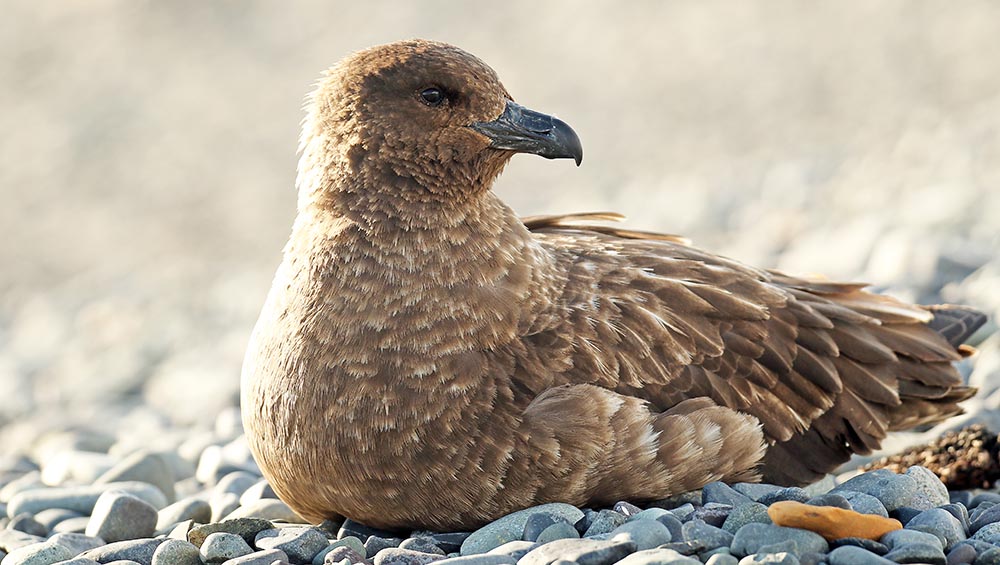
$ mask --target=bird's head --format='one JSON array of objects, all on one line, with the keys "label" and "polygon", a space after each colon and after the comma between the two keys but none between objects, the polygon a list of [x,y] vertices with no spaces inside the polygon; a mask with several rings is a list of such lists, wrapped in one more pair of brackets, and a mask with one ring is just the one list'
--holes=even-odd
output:
[{"label": "bird's head", "polygon": [[374,47],[351,55],[328,71],[307,103],[308,112],[302,134],[299,184],[302,197],[341,199],[341,205],[373,205],[388,198],[398,203],[451,203],[485,192],[514,153],[532,153],[548,158],[573,158],[579,165],[583,151],[577,134],[563,121],[515,104],[494,71],[481,60],[451,45],[421,40],[411,40]]}]

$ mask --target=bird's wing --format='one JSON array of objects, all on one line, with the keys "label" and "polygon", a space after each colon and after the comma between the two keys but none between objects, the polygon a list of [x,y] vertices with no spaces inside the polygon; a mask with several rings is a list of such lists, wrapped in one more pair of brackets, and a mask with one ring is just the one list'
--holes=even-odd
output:
[{"label": "bird's wing", "polygon": [[[559,322],[523,337],[521,384],[531,389],[583,381],[644,399],[664,410],[688,398],[707,396],[719,404],[755,415],[762,424],[767,437],[782,449],[768,451],[808,459],[807,448],[825,447],[829,457],[783,482],[802,482],[846,459],[852,453],[874,450],[889,430],[941,419],[960,411],[955,403],[971,395],[950,363],[962,356],[944,337],[927,326],[934,316],[928,310],[862,290],[865,285],[799,278],[752,268],[681,243],[678,239],[567,222],[557,217],[528,223],[566,275],[557,303]],[[543,362],[531,359],[539,354],[548,356]],[[553,366],[564,369],[553,375]]]}]

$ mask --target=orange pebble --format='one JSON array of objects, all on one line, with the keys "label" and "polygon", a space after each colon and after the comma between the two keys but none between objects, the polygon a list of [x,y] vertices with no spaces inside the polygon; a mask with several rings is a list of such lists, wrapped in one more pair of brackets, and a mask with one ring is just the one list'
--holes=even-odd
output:
[{"label": "orange pebble", "polygon": [[793,501],[774,502],[768,509],[768,514],[775,525],[809,530],[819,534],[828,540],[853,537],[877,540],[887,533],[902,528],[902,524],[897,520],[869,514],[862,514],[852,510],[826,506],[815,506]]}]

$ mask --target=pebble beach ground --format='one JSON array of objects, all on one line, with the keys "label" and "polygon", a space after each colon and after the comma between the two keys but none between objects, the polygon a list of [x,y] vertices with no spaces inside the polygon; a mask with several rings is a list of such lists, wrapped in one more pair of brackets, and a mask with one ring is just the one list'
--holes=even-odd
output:
[{"label": "pebble beach ground", "polygon": [[[1000,431],[1000,99],[1000,74],[984,54],[1000,51],[1000,7],[975,1],[945,12],[928,3],[855,3],[852,10],[766,2],[582,3],[512,1],[503,18],[490,2],[456,9],[452,3],[335,3],[307,0],[270,4],[140,3],[123,0],[71,4],[11,0],[0,25],[0,126],[0,230],[0,512],[2,565],[183,564],[359,563],[413,565],[447,560],[468,565],[735,563],[1000,563],[998,488],[948,491],[910,460],[893,475],[881,470],[850,478],[873,457],[854,459],[840,474],[805,490],[722,483],[654,505],[585,509],[557,505],[527,510],[470,533],[379,532],[351,522],[304,526],[269,490],[243,443],[237,403],[241,356],[294,214],[294,149],[302,96],[320,71],[351,50],[415,35],[453,42],[479,55],[497,69],[519,101],[566,118],[582,135],[588,156],[580,169],[536,159],[515,159],[496,190],[522,214],[611,209],[628,214],[634,227],[682,233],[703,246],[754,264],[872,282],[905,300],[966,303],[988,312],[993,320],[972,339],[981,352],[959,367],[981,394],[965,404],[967,414],[929,430],[894,435],[882,456],[976,422]],[[788,500],[890,517],[906,527],[871,539],[835,538],[773,525],[769,510]]]}]

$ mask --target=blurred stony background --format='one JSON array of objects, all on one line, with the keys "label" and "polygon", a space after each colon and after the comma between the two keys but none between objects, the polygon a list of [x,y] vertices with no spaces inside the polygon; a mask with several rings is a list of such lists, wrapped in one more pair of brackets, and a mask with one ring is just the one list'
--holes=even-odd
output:
[{"label": "blurred stony background", "polygon": [[[701,245],[762,266],[868,281],[907,299],[968,303],[1000,316],[1000,43],[1000,4],[992,2],[856,1],[822,4],[779,1],[570,2],[393,2],[138,0],[53,1],[5,0],[0,25],[0,364],[0,454],[31,452],[40,460],[67,447],[100,452],[112,445],[173,449],[183,442],[195,461],[208,443],[238,436],[236,406],[242,352],[293,218],[295,150],[302,98],[320,71],[351,51],[401,38],[426,37],[455,43],[489,61],[521,103],[557,114],[578,129],[587,150],[584,165],[517,157],[496,190],[522,214],[612,209],[629,215],[632,226],[686,234]],[[1000,340],[993,324],[978,335],[982,354],[963,368],[985,391],[969,404],[970,418],[991,422],[1000,400]],[[46,482],[61,483],[88,463],[77,460],[76,467],[51,465]],[[110,466],[110,459],[95,457],[88,481]],[[95,432],[85,437],[58,433],[81,428]]]}]

